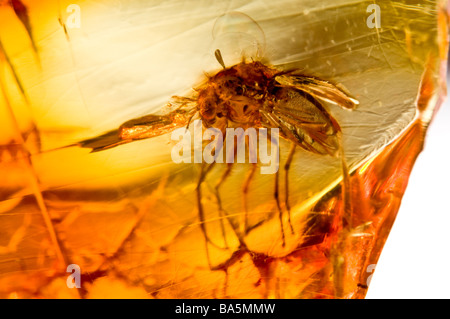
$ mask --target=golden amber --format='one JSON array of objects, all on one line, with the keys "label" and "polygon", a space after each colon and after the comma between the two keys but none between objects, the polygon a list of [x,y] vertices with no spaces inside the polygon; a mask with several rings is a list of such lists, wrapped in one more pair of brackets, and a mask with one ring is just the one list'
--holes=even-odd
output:
[{"label": "golden amber", "polygon": [[[135,1],[18,1],[0,1],[0,86],[0,298],[364,298],[368,288],[369,268],[376,264],[396,216],[416,158],[422,149],[427,128],[444,98],[448,42],[446,1],[387,1],[374,6],[358,0],[339,5],[336,1],[253,1],[189,2],[177,0],[158,3]],[[241,63],[244,57],[284,71],[296,69],[309,76],[328,81],[360,103],[354,110],[343,109],[330,100],[322,103],[341,129],[342,156],[327,156],[297,148],[289,168],[289,215],[277,213],[287,209],[284,162],[289,158],[291,140],[280,138],[279,207],[274,197],[274,175],[255,172],[244,196],[243,187],[253,165],[236,162],[220,187],[220,205],[215,188],[229,165],[217,162],[202,182],[201,195],[196,194],[202,163],[175,163],[170,156],[175,143],[169,133],[187,123],[181,113],[165,119],[157,135],[132,121],[138,117],[160,122],[153,115],[177,101],[191,98],[207,79],[224,68]],[[84,142],[100,136],[127,142],[94,153]],[[69,274],[79,268],[81,288],[72,290]],[[208,243],[201,228],[206,228],[210,240],[218,245]],[[119,129],[121,135],[104,135]],[[133,139],[143,131],[149,133],[141,138]],[[343,173],[343,161],[348,167],[348,174]],[[204,212],[199,219],[199,201]]]}]

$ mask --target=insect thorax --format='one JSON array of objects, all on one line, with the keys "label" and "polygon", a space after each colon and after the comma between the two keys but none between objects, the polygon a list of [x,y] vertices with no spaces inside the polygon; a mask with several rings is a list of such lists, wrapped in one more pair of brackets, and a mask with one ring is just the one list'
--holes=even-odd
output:
[{"label": "insect thorax", "polygon": [[255,62],[247,63],[243,62],[220,71],[215,75],[207,80],[209,81],[199,90],[198,101],[199,112],[206,127],[214,127],[223,131],[226,127],[238,125],[240,127],[244,128],[260,126],[260,115],[259,110],[263,108],[272,99],[274,86],[273,84],[275,75],[278,71],[268,67],[259,62]]}]

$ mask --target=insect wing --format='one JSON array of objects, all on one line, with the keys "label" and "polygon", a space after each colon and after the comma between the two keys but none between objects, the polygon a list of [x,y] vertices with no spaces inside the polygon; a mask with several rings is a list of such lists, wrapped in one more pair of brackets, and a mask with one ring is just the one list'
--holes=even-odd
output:
[{"label": "insect wing", "polygon": [[335,104],[347,109],[354,109],[359,103],[357,100],[352,98],[342,90],[329,82],[312,77],[300,75],[280,75],[275,77],[275,81],[284,86],[293,87],[297,89],[308,93],[327,102]]}]

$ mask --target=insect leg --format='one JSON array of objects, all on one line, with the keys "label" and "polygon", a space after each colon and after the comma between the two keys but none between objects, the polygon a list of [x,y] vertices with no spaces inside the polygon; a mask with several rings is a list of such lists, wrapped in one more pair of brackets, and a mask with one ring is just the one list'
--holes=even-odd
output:
[{"label": "insect leg", "polygon": [[342,224],[343,228],[350,230],[352,226],[352,209],[351,194],[351,190],[350,177],[348,167],[346,162],[342,145],[340,140],[340,152],[341,162],[343,177],[343,186],[342,191],[344,214]]},{"label": "insect leg", "polygon": [[[285,244],[285,235],[283,225],[282,216],[282,212],[280,204],[279,195],[279,171],[277,170],[275,174],[275,184],[274,197],[276,202],[276,206],[279,214],[279,219],[281,228],[282,238],[282,245],[284,248]],[[265,116],[269,121],[274,123],[278,125],[275,126],[282,126],[272,115],[267,113],[268,112],[261,112],[261,114]],[[268,134],[267,138],[270,143],[274,143],[274,141],[272,141],[272,137]],[[278,150],[277,158],[279,158],[279,144],[277,152]]]},{"label": "insect leg", "polygon": [[231,171],[233,163],[228,163],[225,171],[218,182],[215,187],[215,191],[217,202],[219,207],[219,211],[221,227],[222,232],[225,244],[225,248],[228,248],[228,244],[226,239],[226,235],[223,221],[225,216],[226,216],[222,206],[222,202],[220,196],[219,190],[221,186],[227,178],[229,175]]},{"label": "insect leg", "polygon": [[291,162],[292,162],[293,156],[295,152],[296,145],[293,142],[290,149],[289,154],[284,167],[285,171],[285,205],[288,212],[288,220],[292,234],[294,234],[294,230],[291,221],[291,213],[289,201],[289,175],[288,175]]},{"label": "insect leg", "polygon": [[245,180],[243,187],[243,192],[244,210],[245,214],[244,227],[244,232],[242,233],[246,234],[248,230],[248,195],[249,185],[252,179],[257,168],[257,164],[253,162],[251,171],[248,174]]},{"label": "insect leg", "polygon": [[[208,243],[215,247],[219,249],[223,249],[223,248],[217,245],[208,237],[205,224],[205,218],[203,208],[203,206],[201,202],[202,196],[201,189],[201,185],[205,179],[207,175],[211,170],[216,162],[211,163],[213,164],[209,164],[209,165],[205,170],[205,165],[202,163],[200,175],[197,185],[196,189],[197,197],[197,201],[199,217],[200,226],[202,231],[205,238],[206,245],[206,247]],[[208,248],[207,250],[208,258],[208,263],[209,261],[209,257]]]},{"label": "insect leg", "polygon": [[340,222],[341,229],[336,242],[333,246],[331,253],[333,261],[333,267],[334,275],[333,277],[335,293],[338,298],[344,297],[345,291],[344,287],[347,261],[342,252],[345,251],[347,239],[352,230],[352,213],[351,190],[350,177],[348,167],[345,158],[343,149],[341,136],[338,134],[339,144],[339,154],[341,158],[342,172],[343,176],[342,183],[342,191],[343,213]]},{"label": "insect leg", "polygon": [[275,174],[275,185],[274,196],[276,203],[277,209],[279,214],[279,218],[282,235],[282,245],[284,248],[285,244],[285,236],[282,217],[282,212],[280,204],[279,195],[279,174],[278,170]]},{"label": "insect leg", "polygon": [[186,131],[190,129],[189,128],[191,122],[195,115],[196,115],[200,112],[195,112],[188,118],[186,127]]}]

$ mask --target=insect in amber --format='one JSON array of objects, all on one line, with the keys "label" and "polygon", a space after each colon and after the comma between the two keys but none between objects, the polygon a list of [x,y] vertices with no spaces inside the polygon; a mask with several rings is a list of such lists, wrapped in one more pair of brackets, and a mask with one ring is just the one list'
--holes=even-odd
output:
[{"label": "insect in amber", "polygon": [[[358,102],[336,86],[329,82],[318,78],[300,74],[297,70],[281,70],[258,61],[244,61],[230,67],[226,67],[220,52],[216,50],[216,58],[223,68],[213,76],[209,76],[205,82],[195,90],[194,96],[184,98],[174,97],[175,109],[158,114],[148,115],[125,122],[118,129],[88,140],[81,141],[78,145],[100,151],[126,143],[168,133],[177,128],[187,126],[195,118],[201,118],[204,128],[212,128],[219,129],[225,138],[227,127],[240,127],[244,129],[278,128],[281,136],[292,144],[285,166],[285,206],[288,213],[288,219],[291,232],[294,233],[290,216],[288,171],[297,146],[306,151],[322,155],[338,156],[342,155],[341,136],[341,129],[338,123],[319,100],[333,103],[347,109],[354,109]],[[202,202],[201,185],[214,163],[205,168],[203,164],[196,190],[200,225],[206,242],[220,248],[209,237],[206,229]],[[246,198],[251,180],[256,169],[255,163],[243,184],[245,219],[243,231],[235,230],[239,238],[248,231]],[[280,220],[283,246],[285,245],[285,234],[282,219],[282,212],[279,196],[279,175],[277,170],[275,174],[274,197]],[[216,185],[216,194],[220,212],[222,212],[219,191],[220,186],[228,177],[232,168],[232,164],[227,164],[227,168]],[[342,160],[343,174],[348,175],[344,159]],[[344,181],[348,180],[348,176],[344,176]]]}]

